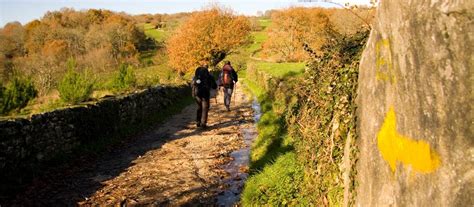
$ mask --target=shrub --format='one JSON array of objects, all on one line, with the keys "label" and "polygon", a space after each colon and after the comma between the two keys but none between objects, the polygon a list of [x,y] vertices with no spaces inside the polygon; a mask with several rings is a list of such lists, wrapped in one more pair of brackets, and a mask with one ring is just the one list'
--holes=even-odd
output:
[{"label": "shrub", "polygon": [[67,103],[76,104],[87,100],[91,95],[93,91],[93,83],[85,72],[83,73],[79,73],[75,71],[76,66],[74,59],[69,59],[67,64],[68,70],[60,82],[58,88],[60,95],[61,100]]},{"label": "shrub", "polygon": [[15,109],[19,109],[23,108],[27,105],[29,101],[36,97],[38,91],[34,87],[33,83],[31,79],[23,78],[18,76],[13,78],[13,80],[8,84],[6,88],[0,87],[0,114],[6,114],[11,111]]},{"label": "shrub", "polygon": [[[356,193],[356,187],[357,143],[357,122],[356,103],[359,66],[359,60],[369,34],[368,30],[362,30],[354,34],[346,35],[335,32],[331,33],[333,41],[325,43],[319,53],[314,51],[310,47],[306,47],[307,52],[313,57],[309,63],[303,82],[295,87],[294,92],[298,97],[300,107],[288,116],[289,134],[299,139],[296,148],[299,157],[305,167],[306,179],[302,190],[311,196],[312,202],[317,206],[343,206],[345,195],[350,206],[354,205]],[[344,182],[344,175],[347,171],[348,175],[348,186]],[[349,162],[344,163],[344,156],[349,157]],[[347,144],[350,151],[344,150]],[[345,189],[347,194],[344,194]]]},{"label": "shrub", "polygon": [[117,90],[121,90],[136,86],[136,82],[137,82],[135,74],[133,69],[132,66],[128,66],[125,64],[121,64],[119,68],[119,72],[117,76],[114,79],[113,84],[113,88]]}]

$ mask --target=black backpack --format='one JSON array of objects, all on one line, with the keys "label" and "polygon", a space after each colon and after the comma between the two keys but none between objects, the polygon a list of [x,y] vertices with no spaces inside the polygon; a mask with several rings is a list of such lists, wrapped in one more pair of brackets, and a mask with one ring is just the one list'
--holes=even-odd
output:
[{"label": "black backpack", "polygon": [[210,88],[209,81],[209,77],[210,75],[207,69],[202,67],[201,67],[196,70],[195,75],[192,81],[192,92],[193,97],[203,97],[204,94],[209,93]]}]

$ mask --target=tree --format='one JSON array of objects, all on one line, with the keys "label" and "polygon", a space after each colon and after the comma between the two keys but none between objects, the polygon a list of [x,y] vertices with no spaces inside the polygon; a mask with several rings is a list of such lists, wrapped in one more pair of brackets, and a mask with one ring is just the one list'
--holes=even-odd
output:
[{"label": "tree", "polygon": [[[24,44],[9,44],[15,41],[8,40],[9,47],[0,47],[0,51],[8,49],[8,54],[15,54],[11,61],[4,57],[0,58],[0,66],[10,64],[27,75],[31,76],[41,95],[47,93],[52,89],[57,88],[61,78],[67,72],[65,59],[74,58],[77,62],[77,70],[87,68],[95,73],[99,73],[114,70],[120,63],[139,64],[138,51],[148,49],[146,37],[143,31],[139,30],[135,20],[130,16],[123,13],[115,13],[110,11],[93,9],[85,11],[76,11],[72,9],[65,8],[58,11],[47,12],[42,19],[31,21],[23,28],[18,24],[13,24],[8,27],[8,34],[19,34],[10,36],[19,39],[24,37]],[[3,38],[0,31],[0,43]],[[1,67],[3,76],[5,70]],[[19,45],[20,47],[12,46]]]},{"label": "tree", "polygon": [[20,56],[23,55],[24,51],[24,39],[25,31],[22,25],[18,22],[14,22],[6,24],[4,28],[0,30],[0,52],[2,53],[8,58],[16,56]]},{"label": "tree", "polygon": [[9,80],[13,72],[13,58],[21,56],[25,54],[24,46],[25,28],[18,22],[13,22],[5,25],[4,29],[0,29],[0,79]]},{"label": "tree", "polygon": [[17,75],[12,80],[4,89],[0,84],[0,114],[5,114],[15,109],[19,109],[23,108],[27,105],[29,101],[33,99],[37,96],[37,92],[31,80]]},{"label": "tree", "polygon": [[71,58],[66,62],[67,68],[67,72],[62,79],[59,84],[58,88],[60,95],[61,100],[67,103],[76,104],[85,101],[89,98],[93,91],[93,83],[85,72],[81,73],[76,72],[76,64],[75,60]]},{"label": "tree", "polygon": [[273,24],[269,27],[268,40],[263,45],[263,53],[267,56],[274,57],[278,60],[283,61],[303,61],[308,57],[302,45],[308,45],[317,50],[326,40],[325,31],[332,27],[328,17],[332,10],[316,8],[307,8],[295,7],[289,9],[274,11],[272,13],[272,18]]},{"label": "tree", "polygon": [[178,71],[182,74],[187,71],[191,70],[195,67],[204,62],[214,67],[228,55],[234,51],[238,47],[248,42],[250,29],[250,22],[246,17],[233,15],[233,11],[215,7],[210,9],[194,13],[188,20],[184,22],[168,40],[166,46],[169,57],[169,65]]}]

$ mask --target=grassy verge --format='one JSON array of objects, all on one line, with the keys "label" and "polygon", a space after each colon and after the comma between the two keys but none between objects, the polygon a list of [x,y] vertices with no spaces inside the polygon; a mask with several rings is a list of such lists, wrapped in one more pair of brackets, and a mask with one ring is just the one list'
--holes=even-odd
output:
[{"label": "grassy verge", "polygon": [[[292,87],[277,87],[276,82],[258,79],[263,78],[257,75],[263,73],[284,81],[293,85],[293,79],[304,70],[299,67],[303,64],[287,63],[277,63],[255,62],[253,66],[248,69],[245,81],[248,90],[257,97],[262,109],[262,115],[260,120],[257,125],[259,134],[252,145],[250,156],[250,176],[246,183],[242,196],[241,202],[245,206],[255,206],[266,205],[273,206],[302,205],[307,203],[301,195],[300,189],[303,182],[304,173],[302,165],[299,164],[295,151],[295,143],[293,138],[288,135],[285,117],[287,110],[292,108],[295,102],[290,98],[288,98],[288,90]],[[266,83],[270,82],[270,86],[262,85],[261,82]],[[287,75],[292,71],[295,75]]]},{"label": "grassy verge", "polygon": [[245,206],[296,206],[294,205],[308,206],[309,203],[305,202],[304,198],[302,198],[299,187],[302,183],[304,179],[303,167],[297,163],[297,155],[293,152],[288,152],[278,157],[270,166],[266,167],[257,174],[255,174],[246,181],[245,189],[242,195],[242,204]]},{"label": "grassy verge", "polygon": [[[295,79],[304,71],[305,63],[276,63],[252,60],[248,60],[246,70],[239,73],[241,77],[245,77],[245,84],[250,92],[257,97],[262,109],[262,115],[257,125],[259,135],[255,140],[251,147],[250,160],[250,177],[246,182],[241,199],[242,206],[261,206],[263,205],[272,206],[303,205],[308,204],[300,191],[302,188],[304,176],[304,168],[297,159],[294,139],[288,135],[285,117],[289,110],[294,106],[295,102],[288,93],[293,83],[290,79]],[[244,53],[257,58],[263,42],[268,38],[265,30],[272,22],[268,20],[260,20],[260,23],[264,30],[259,32],[252,32],[253,43],[246,48]],[[290,85],[279,87],[280,80]]]}]

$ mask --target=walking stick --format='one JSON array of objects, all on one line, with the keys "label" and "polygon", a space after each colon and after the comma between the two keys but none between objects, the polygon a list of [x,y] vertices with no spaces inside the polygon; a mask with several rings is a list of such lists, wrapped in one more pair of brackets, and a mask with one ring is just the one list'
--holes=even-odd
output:
[{"label": "walking stick", "polygon": [[215,97],[215,101],[217,105],[217,96],[219,92],[220,86],[217,90],[216,88],[216,93],[214,99]]},{"label": "walking stick", "polygon": [[[235,99],[237,85],[237,81],[234,85],[234,90],[232,91],[235,91],[235,93],[233,94],[233,98],[235,102]],[[230,104],[229,103],[229,105],[230,105]]]}]

